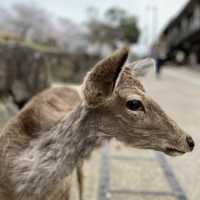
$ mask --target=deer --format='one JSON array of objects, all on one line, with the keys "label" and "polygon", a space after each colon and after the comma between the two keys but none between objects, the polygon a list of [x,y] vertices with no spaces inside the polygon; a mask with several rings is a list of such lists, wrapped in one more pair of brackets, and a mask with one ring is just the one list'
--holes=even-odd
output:
[{"label": "deer", "polygon": [[128,47],[122,47],[106,58],[102,59],[87,73],[81,86],[81,90],[80,94],[74,89],[67,86],[59,86],[48,89],[38,94],[34,97],[5,125],[0,134],[0,200],[68,200],[70,196],[71,179],[73,171],[87,159],[95,149],[110,141],[114,138],[134,148],[146,149],[150,149],[163,152],[171,156],[177,156],[192,151],[195,145],[193,139],[177,125],[147,93],[138,77],[140,69],[145,69],[155,63],[150,59],[140,60],[130,64],[126,64],[129,52]]}]

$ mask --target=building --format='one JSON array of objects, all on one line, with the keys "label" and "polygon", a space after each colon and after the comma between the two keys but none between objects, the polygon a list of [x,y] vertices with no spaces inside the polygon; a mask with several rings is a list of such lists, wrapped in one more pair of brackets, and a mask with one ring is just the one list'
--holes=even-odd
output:
[{"label": "building", "polygon": [[158,42],[159,43],[165,42],[166,44],[166,48],[167,56],[168,60],[172,60],[174,61],[192,64],[195,64],[200,63],[200,1],[198,0],[191,0],[175,18],[169,22],[169,23],[162,32]]}]

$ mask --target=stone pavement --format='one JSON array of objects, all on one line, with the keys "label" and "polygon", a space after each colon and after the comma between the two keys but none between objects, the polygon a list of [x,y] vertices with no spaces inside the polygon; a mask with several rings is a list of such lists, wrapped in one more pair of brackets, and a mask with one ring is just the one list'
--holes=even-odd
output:
[{"label": "stone pavement", "polygon": [[200,149],[199,145],[200,141],[200,73],[199,74],[183,69],[166,68],[163,72],[163,76],[159,79],[156,79],[153,73],[144,78],[143,82],[148,93],[157,100],[164,109],[171,117],[175,119],[182,128],[192,135],[196,143],[195,151],[182,156],[173,158],[166,156],[162,153],[152,151],[132,149],[124,146],[115,141],[93,154],[91,159],[85,165],[85,192],[84,199],[87,200],[170,200],[200,200],[200,157],[198,153]]}]

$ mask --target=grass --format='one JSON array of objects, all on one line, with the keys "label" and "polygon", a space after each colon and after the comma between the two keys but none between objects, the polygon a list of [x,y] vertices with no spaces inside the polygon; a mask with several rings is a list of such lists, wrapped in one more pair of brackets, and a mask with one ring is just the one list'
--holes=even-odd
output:
[{"label": "grass", "polygon": [[0,44],[4,44],[3,45],[11,43],[15,43],[25,47],[30,48],[34,50],[39,51],[45,53],[61,53],[61,50],[58,48],[47,45],[39,44],[33,42],[29,40],[25,41],[20,40],[20,39],[16,37],[18,36],[13,36],[9,34],[3,33],[0,32]]},{"label": "grass", "polygon": [[62,51],[58,48],[46,45],[38,44],[35,43],[31,41],[25,41],[27,42],[23,42],[22,45],[33,49],[41,52],[48,53],[57,53]]}]

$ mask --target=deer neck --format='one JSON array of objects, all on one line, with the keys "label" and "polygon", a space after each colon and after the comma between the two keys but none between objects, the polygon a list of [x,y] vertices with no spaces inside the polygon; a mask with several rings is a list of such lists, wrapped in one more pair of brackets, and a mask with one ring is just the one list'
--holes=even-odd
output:
[{"label": "deer neck", "polygon": [[[58,147],[56,152],[53,153],[57,154],[58,162],[62,159],[63,163],[60,163],[63,167],[66,174],[64,175],[69,175],[78,164],[89,156],[94,149],[99,143],[102,139],[98,133],[98,127],[95,121],[95,113],[90,111],[86,109],[80,105],[73,111],[68,115],[67,115],[58,123],[56,127],[50,130],[50,135],[49,139],[55,138],[55,143]],[[48,141],[47,142],[48,145]]]},{"label": "deer neck", "polygon": [[[21,195],[21,197],[25,198],[27,194],[37,194],[41,197],[45,197],[45,194],[52,190],[54,186],[63,180],[66,176],[70,175],[75,167],[82,161],[88,157],[95,147],[100,144],[103,138],[98,135],[98,125],[94,121],[96,117],[94,112],[84,108],[84,106],[80,105],[75,110],[68,114],[54,127],[46,133],[44,133],[40,139],[33,142],[30,146],[17,160],[16,166],[18,174],[14,175],[14,179],[19,184],[16,184],[18,188],[17,190]],[[28,170],[24,173],[24,169]]]}]

